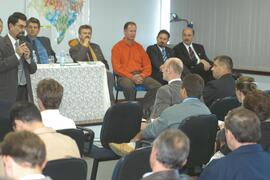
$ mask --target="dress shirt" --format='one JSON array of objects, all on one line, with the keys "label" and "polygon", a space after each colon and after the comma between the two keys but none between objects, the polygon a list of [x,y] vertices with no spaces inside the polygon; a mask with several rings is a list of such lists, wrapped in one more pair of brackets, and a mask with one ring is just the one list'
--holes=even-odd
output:
[{"label": "dress shirt", "polygon": [[48,179],[48,180],[52,178],[46,177],[42,174],[31,174],[33,175],[28,175],[21,178],[19,179],[22,180],[37,180],[44,179]]},{"label": "dress shirt", "polygon": [[170,84],[175,81],[183,81],[179,78],[175,78],[177,79],[173,79],[169,81],[168,80],[168,84]]},{"label": "dress shirt", "polygon": [[46,127],[50,127],[56,130],[63,129],[76,128],[76,126],[73,120],[66,117],[60,114],[59,110],[57,109],[48,109],[50,110],[45,110],[41,112],[42,119],[43,123]]},{"label": "dress shirt", "polygon": [[197,60],[197,64],[201,63],[200,62],[200,59],[195,50],[193,47],[192,43],[189,45],[188,45],[184,43],[183,43],[186,48],[188,53],[189,53],[189,47],[191,47],[191,49],[192,49]]}]

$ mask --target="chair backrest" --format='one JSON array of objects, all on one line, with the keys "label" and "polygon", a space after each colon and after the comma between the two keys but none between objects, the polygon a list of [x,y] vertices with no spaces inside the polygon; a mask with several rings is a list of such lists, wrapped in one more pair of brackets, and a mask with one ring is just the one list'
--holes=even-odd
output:
[{"label": "chair backrest", "polygon": [[217,119],[223,121],[224,119],[224,118],[229,111],[235,108],[240,106],[241,105],[237,99],[236,97],[224,97],[226,98],[219,99],[214,102],[213,103],[210,107],[210,111],[217,116]]},{"label": "chair backrest", "polygon": [[151,170],[149,159],[150,160],[151,149],[153,149],[151,147],[147,147],[145,148],[139,149],[133,152],[126,156],[125,157],[125,158],[121,164],[121,166],[117,180],[136,180],[141,179],[144,174],[153,170]]},{"label": "chair backrest", "polygon": [[10,110],[14,102],[8,101],[0,100],[0,142],[2,141],[4,137],[8,132],[12,131],[12,126],[10,118]]},{"label": "chair backrest", "polygon": [[61,159],[49,161],[43,170],[43,174],[50,177],[54,180],[86,180],[87,178],[87,170],[88,170],[86,161],[82,159],[78,158],[72,158],[68,159]]},{"label": "chair backrest", "polygon": [[179,128],[181,130],[189,137],[190,141],[190,151],[186,167],[190,167],[201,166],[209,161],[214,152],[214,147],[216,135],[218,127],[218,121],[215,115],[211,114],[210,115],[206,115],[192,116],[185,119],[183,124],[180,125]]},{"label": "chair backrest", "polygon": [[58,130],[56,131],[62,134],[66,135],[72,138],[76,143],[80,152],[81,158],[84,152],[84,150],[85,136],[82,130],[78,129],[60,129],[62,130]]},{"label": "chair backrest", "polygon": [[132,101],[131,102],[127,102],[116,104],[110,107],[107,111],[103,119],[103,122],[100,135],[100,139],[102,144],[104,148],[108,148],[109,150],[109,143],[113,142],[118,143],[129,142],[140,130],[140,126],[143,113],[142,112],[142,107],[138,102]]}]

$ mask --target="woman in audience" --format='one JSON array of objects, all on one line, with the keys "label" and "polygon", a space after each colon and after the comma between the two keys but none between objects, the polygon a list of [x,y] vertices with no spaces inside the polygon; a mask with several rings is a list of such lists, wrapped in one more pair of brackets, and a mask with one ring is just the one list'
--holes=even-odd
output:
[{"label": "woman in audience", "polygon": [[246,96],[243,103],[244,107],[256,113],[259,118],[261,122],[261,131],[262,135],[261,139],[259,143],[261,144],[264,149],[270,153],[270,95],[263,91],[257,90],[255,91],[249,92]]},{"label": "woman in audience", "polygon": [[247,93],[251,91],[255,91],[257,88],[257,86],[255,82],[254,78],[247,76],[240,76],[236,81],[236,94],[237,98],[240,103],[243,103],[243,101]]}]

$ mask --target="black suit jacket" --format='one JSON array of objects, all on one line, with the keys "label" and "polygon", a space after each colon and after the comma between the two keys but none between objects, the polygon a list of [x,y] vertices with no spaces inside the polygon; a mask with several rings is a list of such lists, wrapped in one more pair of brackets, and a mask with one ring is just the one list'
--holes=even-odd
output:
[{"label": "black suit jacket", "polygon": [[[164,62],[163,59],[162,54],[157,44],[153,45],[152,45],[147,48],[147,51],[146,51],[151,61],[152,67],[152,73],[151,77],[153,78],[162,84],[167,84],[167,81],[164,81],[162,76],[162,72],[160,70],[160,66],[165,63]],[[174,57],[174,53],[172,49],[168,47],[165,47],[165,50],[168,58],[173,57]]]},{"label": "black suit jacket", "polygon": [[223,75],[221,78],[214,80],[213,80],[207,83],[203,91],[203,98],[206,105],[209,106],[216,100],[222,98],[230,96],[235,96],[235,80],[232,74],[225,74],[227,75]]},{"label": "black suit jacket", "polygon": [[[180,58],[183,62],[184,66],[184,72],[182,72],[186,75],[190,73],[195,73],[200,75],[205,79],[204,77],[205,75],[204,67],[202,63],[196,64],[193,59],[192,61],[189,56],[189,53],[186,48],[183,42],[177,44],[173,49],[176,57]],[[210,63],[211,65],[212,63],[208,58],[206,54],[203,46],[199,44],[193,43],[192,44],[194,49],[200,59],[204,59]],[[210,74],[211,76],[211,71]]]},{"label": "black suit jacket", "polygon": [[[54,56],[55,60],[56,63],[57,60],[56,55],[53,49],[52,48],[51,43],[49,38],[45,37],[37,37],[37,38],[41,43],[43,45],[47,52],[48,56]],[[40,63],[40,59],[38,53],[37,54],[37,49],[32,43],[29,37],[27,35],[26,39],[29,43],[30,44],[32,49],[35,50],[37,58],[38,63]]]},{"label": "black suit jacket", "polygon": [[[13,102],[17,101],[16,100],[17,91],[18,79],[18,69],[19,61],[16,56],[14,51],[13,46],[8,36],[8,35],[4,36],[6,37],[0,38],[0,100],[5,100]],[[33,59],[31,59],[31,63],[29,65],[23,58],[22,60],[27,84],[28,96],[30,101],[33,101],[31,83],[29,74],[32,74],[36,72],[37,68],[36,64],[33,61]],[[26,45],[29,46],[29,44]]]}]

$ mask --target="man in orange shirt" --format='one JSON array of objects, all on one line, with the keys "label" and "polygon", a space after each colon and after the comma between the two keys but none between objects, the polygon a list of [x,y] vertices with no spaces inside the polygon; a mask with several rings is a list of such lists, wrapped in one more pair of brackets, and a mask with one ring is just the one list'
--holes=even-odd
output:
[{"label": "man in orange shirt", "polygon": [[114,45],[112,49],[112,64],[114,72],[119,76],[118,81],[119,86],[123,87],[123,92],[126,99],[130,101],[135,99],[135,93],[134,86],[137,84],[143,84],[147,90],[147,92],[142,101],[143,106],[144,110],[144,117],[148,117],[154,102],[156,93],[161,84],[155,80],[150,77],[152,71],[150,59],[144,49],[140,44],[135,41],[136,33],[137,28],[135,22],[127,22],[124,26],[124,38]]}]

